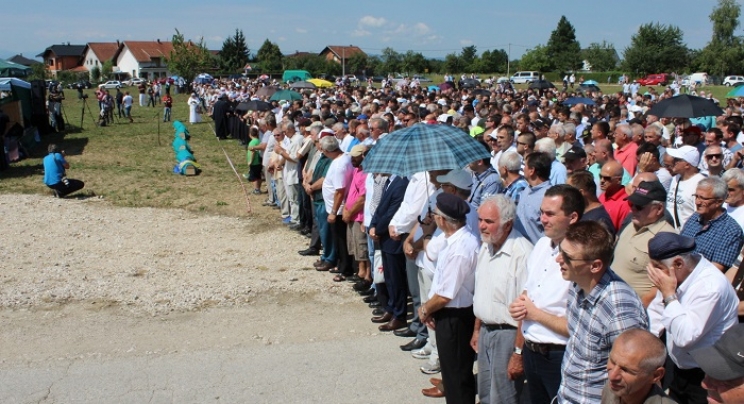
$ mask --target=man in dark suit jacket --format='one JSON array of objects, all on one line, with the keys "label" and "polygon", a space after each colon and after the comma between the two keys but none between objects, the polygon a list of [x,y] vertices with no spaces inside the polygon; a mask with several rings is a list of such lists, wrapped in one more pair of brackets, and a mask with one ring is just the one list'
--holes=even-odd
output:
[{"label": "man in dark suit jacket", "polygon": [[385,323],[379,326],[379,331],[392,331],[406,326],[406,311],[407,285],[405,256],[403,252],[401,240],[395,240],[390,237],[388,225],[400,206],[404,198],[405,191],[409,182],[407,178],[393,175],[388,181],[375,214],[371,220],[368,232],[371,238],[378,241],[382,255],[383,270],[385,279],[385,283],[389,296],[384,315],[371,318],[373,323]]},{"label": "man in dark suit jacket", "polygon": [[228,118],[230,114],[230,105],[228,102],[226,95],[222,95],[214,105],[213,110],[212,116],[215,126],[215,130],[216,136],[220,139],[226,139],[228,135]]}]

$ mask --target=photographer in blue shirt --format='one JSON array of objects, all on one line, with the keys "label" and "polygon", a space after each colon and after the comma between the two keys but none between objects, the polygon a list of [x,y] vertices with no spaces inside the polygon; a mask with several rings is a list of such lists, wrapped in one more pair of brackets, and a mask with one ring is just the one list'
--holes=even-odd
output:
[{"label": "photographer in blue shirt", "polygon": [[44,184],[54,191],[55,196],[60,198],[84,188],[84,184],[81,180],[70,179],[66,178],[65,170],[69,168],[69,164],[65,159],[63,150],[58,152],[58,148],[56,144],[50,144],[48,147],[49,154],[43,159],[44,173]]}]

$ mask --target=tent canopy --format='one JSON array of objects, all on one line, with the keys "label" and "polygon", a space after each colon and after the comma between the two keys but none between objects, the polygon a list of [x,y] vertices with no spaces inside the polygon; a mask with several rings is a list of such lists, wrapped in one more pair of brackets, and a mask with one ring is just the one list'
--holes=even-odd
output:
[{"label": "tent canopy", "polygon": [[11,91],[13,86],[21,87],[22,88],[31,89],[30,83],[17,78],[11,77],[2,77],[0,80],[0,91]]},{"label": "tent canopy", "polygon": [[31,71],[30,67],[25,66],[12,62],[0,58],[0,76],[7,77],[24,77],[28,75]]},{"label": "tent canopy", "polygon": [[[25,122],[29,122],[31,119],[32,112],[31,97],[31,84],[18,78],[0,77],[0,106],[18,101],[19,102],[18,107],[20,114]],[[13,107],[5,107],[9,109]]]}]

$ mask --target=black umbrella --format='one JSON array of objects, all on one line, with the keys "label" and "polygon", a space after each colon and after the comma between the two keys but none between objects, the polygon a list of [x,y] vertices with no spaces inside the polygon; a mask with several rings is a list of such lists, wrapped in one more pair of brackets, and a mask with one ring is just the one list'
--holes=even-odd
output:
[{"label": "black umbrella", "polygon": [[598,92],[602,90],[596,85],[591,84],[587,85],[586,85],[583,84],[578,87],[578,91],[583,92],[592,92],[590,91]]},{"label": "black umbrella", "polygon": [[464,79],[459,82],[459,87],[462,88],[473,88],[479,85],[480,83],[478,80],[474,79]]},{"label": "black umbrella", "polygon": [[723,115],[724,111],[713,101],[706,98],[684,94],[663,100],[659,102],[648,111],[648,115],[653,115],[658,117],[683,118],[692,118],[710,116],[718,116]]},{"label": "black umbrella", "polygon": [[555,87],[552,82],[545,80],[537,80],[532,82],[529,86],[530,89],[537,89],[542,90],[546,89],[555,88]]},{"label": "black umbrella", "polygon": [[237,111],[267,111],[272,109],[271,104],[263,101],[257,100],[252,100],[247,102],[242,102],[234,109]]},{"label": "black umbrella", "polygon": [[491,94],[491,92],[489,90],[485,89],[476,89],[471,92],[472,95],[479,96],[483,95],[490,96]]}]

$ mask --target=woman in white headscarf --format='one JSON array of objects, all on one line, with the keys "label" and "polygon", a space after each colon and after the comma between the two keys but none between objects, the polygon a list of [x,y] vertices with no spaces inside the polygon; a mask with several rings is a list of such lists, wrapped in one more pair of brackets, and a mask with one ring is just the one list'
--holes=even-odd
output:
[{"label": "woman in white headscarf", "polygon": [[189,123],[193,124],[201,122],[201,115],[199,111],[201,102],[194,92],[193,92],[188,100],[189,110],[190,111],[189,118]]}]

